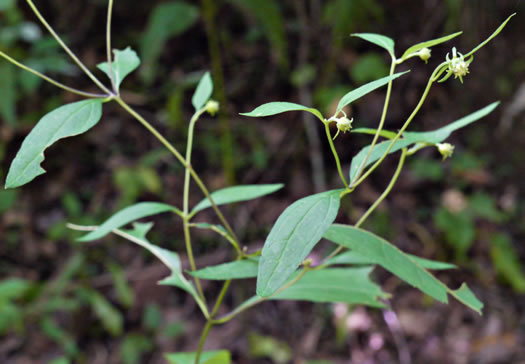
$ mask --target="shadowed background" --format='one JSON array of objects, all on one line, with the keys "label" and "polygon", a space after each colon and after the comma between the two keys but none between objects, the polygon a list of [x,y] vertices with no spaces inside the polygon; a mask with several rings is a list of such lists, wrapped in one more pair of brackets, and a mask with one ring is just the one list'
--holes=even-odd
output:
[{"label": "shadowed background", "polygon": [[[524,1],[379,1],[375,0],[287,1],[228,0],[115,2],[112,45],[120,50],[130,45],[142,58],[142,67],[124,81],[122,96],[166,135],[180,150],[184,150],[193,89],[203,72],[211,69],[215,84],[214,98],[222,102],[219,117],[204,116],[197,125],[193,165],[212,190],[233,184],[285,183],[285,189],[262,199],[223,209],[244,243],[251,249],[260,248],[275,219],[291,202],[314,192],[339,186],[338,175],[320,125],[301,112],[254,120],[237,115],[269,101],[290,101],[316,107],[331,116],[340,97],[353,88],[388,74],[389,58],[382,49],[348,35],[353,32],[375,32],[395,38],[397,54],[416,43],[462,30],[464,35],[434,48],[428,66],[416,58],[402,65],[412,73],[395,81],[386,129],[399,130],[418,100],[433,69],[455,45],[464,54],[486,38],[511,13],[518,12],[504,31],[477,54],[463,85],[453,80],[435,85],[410,130],[432,130],[500,99],[502,103],[495,113],[449,138],[456,147],[454,156],[443,163],[437,150],[428,148],[410,159],[395,189],[364,226],[410,253],[457,264],[459,269],[437,274],[451,288],[466,280],[485,305],[482,318],[453,300],[448,306],[439,304],[378,268],[372,275],[391,294],[392,311],[294,302],[267,302],[212,331],[206,347],[231,349],[235,363],[525,363],[525,267],[523,197],[525,193],[523,159],[525,87]],[[66,229],[65,223],[98,224],[114,212],[137,201],[162,201],[181,206],[183,168],[137,123],[115,105],[109,105],[97,127],[82,136],[62,141],[46,151],[45,174],[20,190],[0,190],[0,362],[12,364],[70,363],[163,363],[162,352],[193,351],[204,322],[190,297],[174,288],[156,286],[156,282],[167,275],[167,269],[147,253],[115,236],[85,246],[73,241],[79,235]],[[42,115],[61,104],[78,99],[0,61],[0,174],[3,178],[24,137]],[[0,50],[80,90],[96,91],[48,35],[23,1],[0,0]],[[36,6],[92,71],[105,58],[105,1],[40,0]],[[354,223],[384,189],[398,162],[395,154],[344,202],[337,222]],[[232,259],[228,243],[200,231],[193,242],[199,267]],[[180,253],[185,266],[182,228],[171,216],[155,216],[151,241]],[[350,111],[355,127],[375,127],[380,117],[385,89],[381,89],[356,102]],[[335,139],[346,173],[353,155],[370,142],[370,136],[344,134]],[[231,309],[254,293],[254,281],[236,282],[224,306]],[[204,287],[210,296],[217,293],[220,285],[207,282]],[[314,253],[320,258],[331,246],[322,243]],[[212,212],[202,212],[201,221],[215,221]],[[197,203],[202,197],[196,188],[190,201]]]}]

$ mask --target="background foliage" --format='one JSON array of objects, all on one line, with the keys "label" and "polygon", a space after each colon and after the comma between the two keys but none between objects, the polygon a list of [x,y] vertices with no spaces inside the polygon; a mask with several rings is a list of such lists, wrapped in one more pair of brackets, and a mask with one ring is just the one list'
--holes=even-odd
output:
[{"label": "background foliage", "polygon": [[[124,98],[150,116],[182,151],[188,118],[192,113],[191,91],[205,70],[211,70],[216,88],[215,96],[223,106],[219,119],[204,118],[198,126],[194,164],[214,189],[236,182],[244,184],[285,182],[286,188],[276,195],[229,209],[237,231],[254,247],[260,247],[276,216],[292,201],[336,183],[338,177],[330,159],[316,159],[309,151],[329,147],[316,139],[307,116],[293,114],[257,121],[237,115],[265,102],[279,99],[314,105],[331,115],[339,98],[349,90],[388,73],[387,59],[372,46],[347,36],[353,32],[376,32],[394,37],[402,50],[417,42],[461,30],[465,33],[453,43],[460,50],[478,43],[512,12],[525,13],[524,1],[372,1],[368,0],[296,1],[116,1],[114,17],[114,46],[121,49],[130,43],[144,61],[141,73],[129,76]],[[393,312],[299,303],[269,302],[210,334],[210,349],[229,346],[238,363],[349,362],[405,363],[407,356],[417,363],[516,362],[523,357],[525,271],[520,262],[525,258],[523,220],[524,172],[520,147],[525,139],[522,126],[524,104],[522,76],[525,71],[525,47],[521,41],[523,22],[516,21],[478,56],[464,85],[448,83],[436,86],[415,125],[419,130],[431,130],[500,98],[503,106],[482,122],[453,136],[457,154],[448,162],[438,163],[431,149],[414,158],[389,200],[365,226],[409,252],[458,264],[458,270],[438,276],[452,287],[467,279],[486,307],[484,316],[479,318],[454,302],[450,307],[430,301],[381,271],[374,273],[386,292],[394,292]],[[199,309],[180,291],[154,285],[167,271],[140,250],[113,237],[112,243],[86,248],[73,242],[77,234],[65,229],[66,220],[89,225],[134,202],[161,199],[180,205],[182,170],[144,131],[116,109],[104,114],[106,122],[79,139],[69,140],[47,150],[46,175],[22,191],[0,190],[0,361],[8,363],[161,363],[161,353],[193,349],[201,323],[192,316]],[[0,174],[4,181],[9,163],[27,132],[43,113],[75,99],[0,61]],[[79,75],[21,2],[0,0],[0,48],[23,62],[82,88],[90,82]],[[43,13],[91,68],[104,59],[104,15],[106,2],[50,0],[38,3]],[[449,45],[435,48],[429,66],[414,66],[412,79],[396,81],[387,129],[397,130],[419,95],[433,63],[442,61]],[[396,165],[392,160],[342,207],[356,218],[378,196]],[[379,117],[383,96],[379,91],[358,102],[352,111],[357,126],[372,127]],[[227,247],[204,232],[196,246],[201,265],[228,261]],[[150,237],[168,236],[166,248],[182,251],[182,232],[170,217],[159,216]],[[354,136],[352,145],[341,135],[335,142],[347,162],[368,140]],[[253,293],[240,286],[229,299],[232,307]]]}]

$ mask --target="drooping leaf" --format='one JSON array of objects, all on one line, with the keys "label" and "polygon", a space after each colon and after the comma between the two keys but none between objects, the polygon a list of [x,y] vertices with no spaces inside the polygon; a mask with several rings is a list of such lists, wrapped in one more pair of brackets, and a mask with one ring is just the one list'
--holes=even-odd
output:
[{"label": "drooping leaf", "polygon": [[279,1],[273,0],[267,0],[263,1],[257,0],[228,0],[232,3],[243,9],[247,10],[251,16],[255,17],[258,22],[262,25],[265,35],[276,54],[281,64],[285,66],[287,65],[287,49],[286,32],[285,27],[286,23],[283,14]]},{"label": "drooping leaf", "polygon": [[495,32],[494,32],[484,41],[464,56],[466,58],[467,58],[471,55],[472,55],[489,42],[501,32],[505,27],[512,17],[516,15],[516,13],[513,13],[497,28]]},{"label": "drooping leaf", "polygon": [[[200,364],[231,364],[231,355],[229,351],[225,350],[221,350],[219,351],[214,351],[202,352],[200,359]],[[184,352],[186,353],[181,353],[165,354],[165,359],[171,364],[195,364],[196,357],[196,353],[192,352]]]},{"label": "drooping leaf", "polygon": [[410,71],[404,71],[406,72],[397,73],[393,75],[384,77],[366,84],[356,89],[351,91],[344,96],[340,101],[337,108],[337,113],[341,111],[343,108],[356,100],[377,89],[387,84],[391,81],[409,72]]},{"label": "drooping leaf", "polygon": [[[281,184],[269,184],[267,185],[241,185],[225,188],[211,193],[211,196],[216,205],[221,205],[244,201],[255,199],[274,192],[280,189],[285,185]],[[200,202],[192,209],[191,214],[192,215],[207,208],[211,207],[210,201],[206,198]]]},{"label": "drooping leaf", "polygon": [[15,300],[25,295],[32,286],[31,282],[24,279],[18,278],[8,278],[0,281],[0,301]]},{"label": "drooping leaf", "polygon": [[374,44],[387,50],[392,57],[394,57],[394,40],[390,38],[383,35],[372,33],[353,33],[352,36],[357,37],[358,37]]},{"label": "drooping leaf", "polygon": [[287,207],[277,220],[267,238],[263,248],[259,266],[257,281],[257,295],[263,297],[269,296],[283,285],[312,250],[335,219],[339,210],[341,190],[333,190],[305,197]]},{"label": "drooping leaf", "polygon": [[[112,62],[113,79],[115,83],[117,90],[119,90],[121,82],[123,81],[125,77],[138,68],[140,64],[140,60],[136,52],[129,47],[128,47],[123,50],[113,50],[114,55],[114,59]],[[103,71],[111,79],[109,64],[105,62],[96,66]]]},{"label": "drooping leaf", "polygon": [[389,296],[382,292],[380,287],[369,279],[369,275],[373,268],[371,267],[361,267],[357,268],[327,268],[320,270],[307,272],[302,278],[293,285],[272,297],[273,300],[301,300],[313,302],[339,302],[351,304],[362,304],[377,307],[384,307],[386,306],[377,299]]},{"label": "drooping leaf", "polygon": [[[451,133],[472,123],[484,117],[493,111],[499,104],[499,102],[495,102],[487,106],[454,122],[433,131],[423,132],[407,132],[403,133],[403,138],[398,139],[390,150],[389,154],[394,153],[404,148],[416,143],[426,143],[433,144],[440,143],[449,137]],[[352,160],[350,170],[350,182],[354,181],[361,166],[368,154],[370,146],[365,146]],[[375,145],[366,164],[363,168],[379,160],[388,149],[392,142],[388,140]],[[391,133],[383,135],[387,137],[391,137]]]},{"label": "drooping leaf", "polygon": [[[373,265],[378,264],[377,260],[369,256],[364,255],[356,251],[348,251],[335,256],[325,263],[328,265],[345,264],[360,265]],[[423,268],[433,270],[443,270],[454,269],[458,268],[455,265],[448,263],[430,260],[413,255],[409,254],[405,254],[410,258],[418,264]]]},{"label": "drooping leaf", "polygon": [[93,241],[101,238],[112,232],[114,229],[118,229],[127,224],[142,218],[166,212],[181,213],[176,207],[162,203],[152,202],[141,202],[125,208],[116,213],[107,220],[95,230],[76,240],[83,242]]},{"label": "drooping leaf", "polygon": [[146,249],[153,254],[165,265],[172,271],[170,276],[158,282],[161,285],[171,285],[182,289],[193,296],[196,302],[201,308],[203,312],[207,312],[207,309],[199,296],[192,283],[185,278],[183,274],[179,257],[177,253],[161,248],[151,243],[147,240],[146,235],[154,224],[150,223],[133,223],[133,230],[115,230],[112,232]]},{"label": "drooping leaf", "polygon": [[525,293],[525,271],[520,261],[519,256],[509,236],[503,233],[496,233],[490,236],[491,245],[490,252],[492,263],[498,275],[511,285],[515,292],[520,293]]},{"label": "drooping leaf", "polygon": [[183,33],[191,27],[195,23],[199,16],[199,10],[197,6],[181,1],[171,1],[157,4],[149,17],[147,27],[140,40],[140,54],[143,61],[143,66],[141,69],[141,75],[144,81],[148,83],[152,81],[156,74],[156,70],[158,67],[158,60],[164,47],[166,42],[171,38]]},{"label": "drooping leaf", "polygon": [[213,90],[213,82],[210,73],[206,72],[200,81],[193,95],[192,100],[192,104],[196,110],[200,110],[206,103],[210,98],[212,94]]},{"label": "drooping leaf", "polygon": [[248,113],[240,113],[240,115],[251,117],[261,117],[270,116],[286,112],[293,111],[305,111],[309,112],[313,114],[321,120],[324,120],[323,116],[318,110],[314,108],[310,108],[299,104],[287,102],[271,102],[262,105],[256,108],[252,111]]},{"label": "drooping leaf", "polygon": [[252,258],[248,259],[211,266],[192,272],[188,272],[188,274],[201,279],[214,280],[225,280],[236,279],[253,278],[257,276],[259,258]]},{"label": "drooping leaf", "polygon": [[481,314],[482,304],[477,300],[466,286],[456,291],[450,289],[426,270],[417,262],[399,249],[385,240],[367,231],[350,226],[345,225],[334,224],[328,230],[324,236],[327,239],[344,246],[361,254],[377,261],[377,263],[406,282],[416,287],[425,293],[439,301],[444,303],[448,302],[447,293],[452,295],[457,299],[470,308]]},{"label": "drooping leaf", "polygon": [[44,159],[44,152],[47,148],[60,139],[77,135],[84,133],[98,123],[102,114],[102,100],[98,99],[93,99],[89,100],[81,101],[62,106],[50,112],[41,119],[24,140],[21,147],[11,165],[7,178],[5,188],[14,188],[24,185],[45,172],[40,165]]},{"label": "drooping leaf", "polygon": [[419,43],[412,46],[407,49],[403,54],[401,58],[401,59],[405,59],[406,58],[412,54],[419,51],[424,48],[429,48],[448,41],[462,34],[464,32],[460,31],[452,34],[435,39]]}]

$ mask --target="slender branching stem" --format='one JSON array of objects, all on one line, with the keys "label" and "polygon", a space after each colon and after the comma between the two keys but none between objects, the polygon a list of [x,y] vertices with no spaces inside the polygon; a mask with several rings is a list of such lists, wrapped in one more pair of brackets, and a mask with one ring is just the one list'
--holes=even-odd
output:
[{"label": "slender branching stem", "polygon": [[329,126],[329,122],[324,122],[326,135],[332,151],[337,167],[339,175],[343,184],[348,191],[349,187],[348,183],[345,178],[342,170],[340,160],[332,139]]},{"label": "slender branching stem", "polygon": [[111,42],[111,28],[112,20],[113,6],[114,0],[109,0],[108,5],[107,17],[106,36],[106,53],[109,71],[109,77],[111,82],[112,88],[115,94],[118,94],[118,91],[115,78],[113,72],[113,67],[111,49],[112,51]]},{"label": "slender branching stem", "polygon": [[85,92],[81,90],[76,89],[63,84],[41,73],[36,70],[25,65],[17,61],[0,50],[0,57],[2,57],[14,65],[41,78],[46,81],[55,86],[71,93],[90,98],[105,98],[109,96],[105,94],[100,94]]},{"label": "slender branching stem", "polygon": [[214,201],[209,191],[191,165],[186,163],[185,159],[179,151],[158,131],[145,119],[130,106],[119,96],[118,96],[113,99],[125,110],[138,121],[167,148],[184,167],[189,170],[192,177],[197,185],[201,190],[204,195],[210,202],[214,211],[232,238],[239,242],[233,230],[228,222]]},{"label": "slender branching stem", "polygon": [[[190,225],[188,216],[189,214],[189,200],[190,174],[190,170],[186,167],[185,172],[183,194],[183,225],[186,249],[190,265],[192,271],[196,271],[196,266],[191,241]],[[188,132],[187,147],[186,152],[185,165],[191,165],[191,156],[192,152],[194,131],[195,125],[199,118],[205,111],[204,108],[197,111],[192,117],[190,121]],[[203,301],[206,301],[199,278],[197,277],[193,277],[197,289],[200,296]]]},{"label": "slender branching stem", "polygon": [[[375,210],[385,198],[389,195],[398,179],[401,172],[403,168],[407,154],[407,149],[403,148],[402,152],[397,168],[388,185],[381,195],[369,208],[354,225],[354,227],[359,228],[366,220]],[[323,260],[325,263],[340,253],[345,247],[341,245]],[[322,264],[314,268],[316,270],[325,268],[327,264]]]},{"label": "slender branching stem", "polygon": [[[354,180],[357,180],[363,171],[366,165],[377,142],[384,124],[388,110],[389,103],[391,95],[393,80],[391,80],[388,84],[382,113],[380,121],[378,127],[371,144],[368,152],[365,158],[359,167],[356,175]],[[391,76],[394,74],[396,66],[396,60],[394,56],[392,56],[391,66],[389,75]],[[354,186],[353,182],[351,187]]]},{"label": "slender branching stem", "polygon": [[217,313],[228,290],[230,285],[231,285],[231,280],[226,280],[221,290],[214,306],[211,312],[211,313],[210,317],[213,319]]},{"label": "slender branching stem", "polygon": [[32,0],[26,0],[26,1],[36,16],[44,26],[60,45],[64,50],[85,74],[104,92],[108,94],[112,94],[110,90],[102,84],[94,74],[89,71],[89,70],[75,54],[71,50],[63,41],[60,37],[48,23],[34,4]]},{"label": "slender branching stem", "polygon": [[208,321],[205,326],[200,337],[197,350],[196,353],[195,360],[195,364],[199,364],[202,351],[207,338],[211,328],[213,325],[212,321]]}]

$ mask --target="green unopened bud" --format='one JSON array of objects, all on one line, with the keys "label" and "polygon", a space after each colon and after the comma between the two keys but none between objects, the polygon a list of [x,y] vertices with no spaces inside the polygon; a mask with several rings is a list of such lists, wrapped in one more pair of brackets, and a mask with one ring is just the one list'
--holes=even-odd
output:
[{"label": "green unopened bud", "polygon": [[214,100],[209,100],[205,106],[205,110],[211,115],[213,116],[218,112],[219,108],[219,102],[218,102]]},{"label": "green unopened bud", "polygon": [[352,119],[348,119],[345,114],[345,116],[338,118],[335,119],[338,130],[344,132],[350,131],[352,129],[353,117]]},{"label": "green unopened bud", "polygon": [[426,48],[421,49],[418,53],[419,56],[421,60],[422,60],[426,63],[427,63],[431,56],[431,49],[424,47]]},{"label": "green unopened bud", "polygon": [[455,148],[452,144],[448,143],[439,143],[435,146],[437,146],[438,150],[443,157],[443,160],[452,156]]}]

